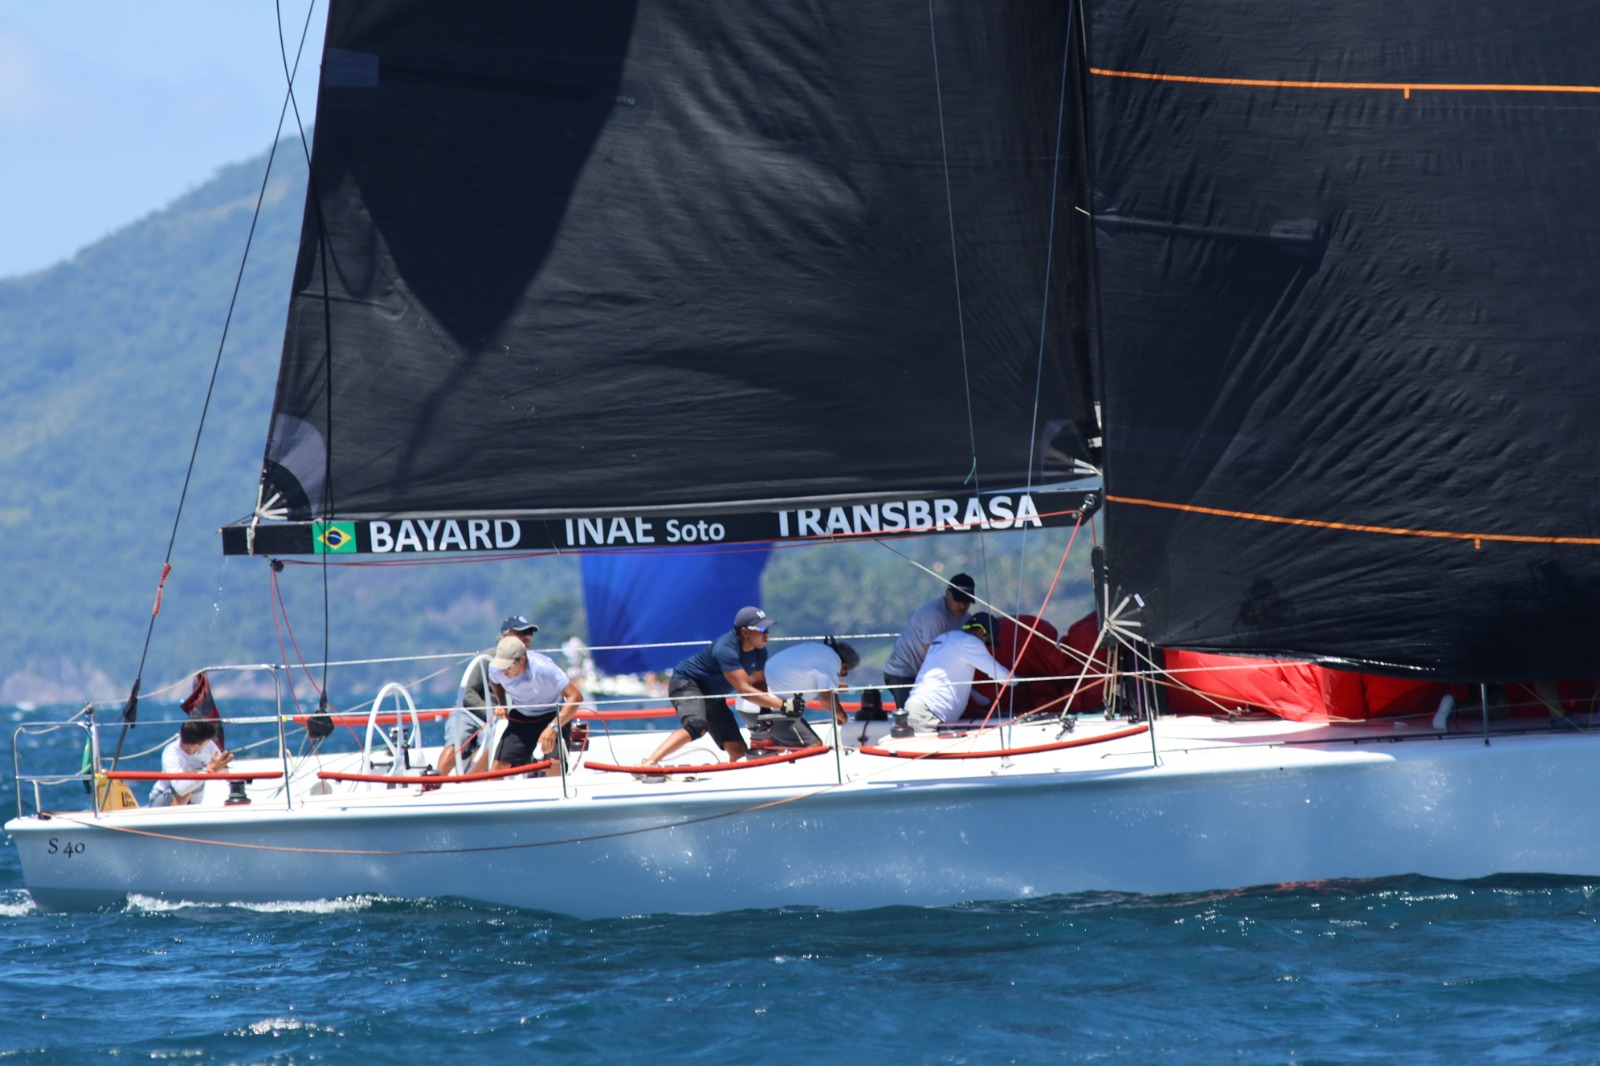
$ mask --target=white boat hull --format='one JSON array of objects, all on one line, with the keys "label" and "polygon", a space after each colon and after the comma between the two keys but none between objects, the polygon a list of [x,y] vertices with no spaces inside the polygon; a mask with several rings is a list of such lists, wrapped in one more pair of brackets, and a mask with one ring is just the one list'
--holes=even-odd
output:
[{"label": "white boat hull", "polygon": [[[1582,819],[1562,815],[1600,802],[1600,738],[1568,731],[1438,738],[1388,724],[1338,729],[1283,723],[1230,723],[1181,718],[1157,723],[1160,765],[1154,765],[1148,735],[1007,759],[900,761],[856,753],[644,785],[626,775],[578,770],[567,781],[522,779],[421,790],[376,788],[276,802],[19,818],[6,825],[20,850],[27,887],[41,908],[78,909],[114,904],[130,893],[176,900],[258,902],[370,895],[408,898],[453,897],[588,917],[790,906],[849,909],[1013,899],[1088,891],[1163,893],[1407,874],[1462,879],[1505,873],[1600,875],[1600,836]],[[1016,747],[1053,738],[1043,730],[1011,740]],[[1118,728],[1093,721],[1081,733]]]}]

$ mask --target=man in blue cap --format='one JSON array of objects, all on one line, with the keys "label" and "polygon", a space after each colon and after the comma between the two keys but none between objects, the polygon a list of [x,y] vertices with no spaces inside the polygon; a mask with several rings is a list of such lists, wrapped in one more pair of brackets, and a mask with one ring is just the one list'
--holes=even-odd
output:
[{"label": "man in blue cap", "polygon": [[[661,760],[688,742],[709,733],[733,762],[745,757],[748,749],[736,718],[725,697],[735,692],[764,711],[782,711],[784,700],[766,691],[765,672],[768,636],[773,619],[759,607],[747,606],[737,611],[732,629],[675,667],[667,690],[682,723],[643,763],[648,766],[658,765]],[[662,780],[661,775],[648,775],[645,780]]]}]

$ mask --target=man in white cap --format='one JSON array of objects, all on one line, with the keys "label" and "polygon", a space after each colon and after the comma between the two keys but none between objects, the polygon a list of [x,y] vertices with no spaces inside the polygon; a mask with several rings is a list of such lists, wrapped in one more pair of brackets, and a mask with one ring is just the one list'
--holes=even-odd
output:
[{"label": "man in white cap", "polygon": [[526,640],[514,633],[501,639],[490,664],[490,678],[503,702],[496,707],[495,714],[506,718],[506,728],[494,755],[493,769],[498,770],[531,764],[555,751],[558,731],[564,729],[576,715],[584,695],[563,670],[545,655],[529,650]]},{"label": "man in white cap", "polygon": [[[538,631],[538,626],[528,621],[523,615],[512,615],[503,620],[501,628],[501,638],[514,637],[520,640],[524,648],[531,648],[531,636]],[[503,681],[496,676],[496,670],[491,662],[489,677],[491,689],[497,702],[504,706],[506,698]]]},{"label": "man in white cap", "polygon": [[[667,692],[678,712],[681,724],[643,763],[651,767],[688,742],[708,733],[726,752],[731,762],[744,758],[749,750],[726,696],[735,692],[763,711],[782,711],[784,700],[767,692],[765,676],[768,632],[774,620],[757,606],[746,606],[737,612],[732,629],[675,667]],[[663,780],[659,775],[648,775],[645,780]]]}]

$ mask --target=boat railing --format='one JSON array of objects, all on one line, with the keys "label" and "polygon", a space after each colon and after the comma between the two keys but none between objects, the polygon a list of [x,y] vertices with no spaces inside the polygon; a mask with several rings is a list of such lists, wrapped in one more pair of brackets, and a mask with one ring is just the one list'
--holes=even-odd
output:
[{"label": "boat railing", "polygon": [[[334,769],[355,784],[353,769],[360,775],[429,779],[427,752],[437,745],[425,736],[424,721],[446,719],[456,708],[469,708],[468,691],[479,691],[483,705],[483,757],[493,752],[495,726],[487,654],[476,654],[464,665],[452,707],[419,707],[405,683],[386,681],[363,713],[339,716],[334,721],[356,730],[365,725],[358,761]],[[21,816],[30,798],[35,809],[43,811],[47,790],[75,784],[83,788],[95,816],[118,805],[108,789],[107,769],[118,770],[101,748],[115,739],[120,753],[121,738],[102,738],[103,729],[122,726],[115,718],[97,722],[91,708],[77,719],[66,723],[20,724],[13,737],[14,779],[17,783],[17,810]],[[268,664],[205,666],[205,673],[266,672],[273,677],[275,714],[253,717],[228,714],[227,727],[270,724],[274,738],[257,733],[254,745],[234,745],[237,752],[276,741],[281,772],[269,775],[282,783],[258,798],[295,807],[304,799],[304,791],[293,786],[304,770],[292,752],[287,728],[304,719],[302,712],[286,711],[284,667]],[[22,736],[66,728],[84,729],[89,757],[79,773],[27,774],[23,769],[24,749],[38,746],[21,742]],[[602,737],[610,734],[609,725],[639,718],[666,718],[674,715],[672,705],[641,707],[633,700],[587,700],[578,717],[600,727]],[[800,720],[819,726],[827,722],[833,735],[822,750],[832,748],[833,777],[839,782],[847,781],[846,748],[867,744],[866,726],[855,746],[845,739],[845,726],[836,723],[827,704],[801,713]],[[585,749],[598,738],[592,732],[585,743],[568,747],[563,736],[558,761],[563,796],[576,795],[566,774],[589,763],[623,765],[628,759],[584,757]],[[837,692],[841,708],[848,711],[860,706],[849,698],[860,690],[843,688]],[[124,780],[147,780],[146,770],[114,775]],[[459,772],[432,786],[457,784],[454,778],[466,776]],[[1005,719],[982,723],[987,729],[1006,726]],[[610,707],[610,703],[633,703],[633,707]],[[797,693],[772,692],[787,699]],[[264,769],[252,778],[267,779]],[[134,753],[142,759],[151,752]]]},{"label": "boat railing", "polygon": [[[44,788],[78,783],[88,795],[92,814],[98,816],[103,812],[110,797],[102,732],[108,729],[123,730],[133,727],[117,719],[103,723],[95,716],[93,703],[68,721],[20,723],[12,734],[13,778],[17,787],[16,799],[18,816],[27,816],[25,798],[31,791],[34,812],[44,812]],[[24,737],[42,737],[64,729],[83,730],[88,757],[78,773],[25,773],[23,765],[24,750],[32,746],[22,743]],[[270,725],[274,727],[282,771],[278,776],[288,778],[289,772],[283,705],[282,667],[270,664],[204,666],[199,673],[213,674],[231,672],[266,672],[273,678],[275,693],[275,713],[261,716],[228,715],[225,725]],[[163,720],[146,717],[144,724],[149,725]],[[174,725],[182,723],[183,716],[172,719]]]},{"label": "boat railing", "polygon": [[22,768],[22,738],[29,736],[43,736],[65,729],[78,729],[84,731],[86,743],[90,743],[93,735],[88,718],[65,722],[21,723],[14,729],[12,735],[13,779],[16,783],[16,804],[18,817],[26,817],[25,786],[32,789],[33,797],[33,811],[38,812],[44,810],[42,788],[80,782],[86,792],[92,792],[92,767],[73,774],[24,774]]},{"label": "boat railing", "polygon": [[[204,667],[201,673],[251,673],[266,672],[273,679],[275,714],[270,718],[276,729],[277,748],[285,782],[289,781],[291,774],[286,728],[288,717],[285,713],[283,668],[275,664],[243,664]],[[286,805],[292,808],[293,802],[286,786],[283,793]],[[253,720],[245,718],[234,718],[241,724],[248,724]]]}]

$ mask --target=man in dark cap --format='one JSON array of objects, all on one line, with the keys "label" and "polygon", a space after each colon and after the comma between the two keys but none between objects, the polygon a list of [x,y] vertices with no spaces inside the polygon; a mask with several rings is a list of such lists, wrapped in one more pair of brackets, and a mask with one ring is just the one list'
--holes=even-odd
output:
[{"label": "man in dark cap", "polygon": [[948,583],[940,596],[922,605],[913,613],[885,663],[884,681],[894,698],[897,707],[903,709],[930,646],[936,638],[959,627],[974,599],[975,581],[969,574],[957,573]]},{"label": "man in dark cap", "polygon": [[993,621],[988,613],[981,613],[964,623],[961,630],[944,633],[935,639],[927,652],[921,669],[905,706],[912,726],[926,729],[959,719],[967,705],[976,672],[980,670],[999,682],[1009,681],[1012,674],[997,662],[991,652]]},{"label": "man in dark cap", "polygon": [[[725,697],[736,692],[762,711],[782,711],[784,700],[766,691],[765,671],[769,630],[774,620],[757,606],[747,606],[737,611],[732,629],[698,652],[676,665],[667,690],[682,723],[643,763],[652,767],[688,742],[708,733],[726,752],[730,761],[742,759],[749,752],[738,722]],[[644,780],[662,780],[661,775],[650,775]]]}]

